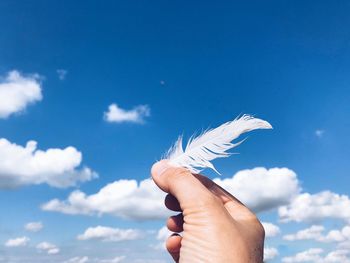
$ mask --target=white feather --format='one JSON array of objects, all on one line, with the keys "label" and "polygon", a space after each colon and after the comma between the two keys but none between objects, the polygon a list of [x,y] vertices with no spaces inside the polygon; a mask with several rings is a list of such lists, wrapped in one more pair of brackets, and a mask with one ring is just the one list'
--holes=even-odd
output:
[{"label": "white feather", "polygon": [[255,118],[249,115],[244,115],[232,121],[227,122],[216,128],[205,131],[197,137],[192,136],[189,140],[184,151],[182,145],[182,136],[179,137],[175,144],[171,147],[166,155],[166,159],[169,159],[171,165],[188,168],[193,173],[198,173],[206,168],[210,168],[219,174],[219,173],[215,168],[211,161],[217,158],[230,156],[232,154],[227,152],[230,149],[240,144],[243,140],[237,143],[232,143],[233,140],[237,138],[243,133],[258,129],[270,129],[273,127],[266,121]]}]

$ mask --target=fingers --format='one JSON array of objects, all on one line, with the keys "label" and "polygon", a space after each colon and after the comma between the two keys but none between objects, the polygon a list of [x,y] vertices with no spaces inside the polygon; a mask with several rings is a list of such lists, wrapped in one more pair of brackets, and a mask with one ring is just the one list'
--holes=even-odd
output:
[{"label": "fingers", "polygon": [[173,258],[175,262],[179,262],[181,243],[182,238],[181,236],[177,234],[174,234],[168,238],[166,242],[166,247],[168,251]]},{"label": "fingers", "polygon": [[166,207],[171,210],[174,211],[180,212],[181,210],[180,204],[179,203],[176,198],[172,195],[171,194],[167,194],[165,198],[165,201],[164,202]]},{"label": "fingers", "polygon": [[167,221],[167,227],[170,231],[175,232],[182,232],[183,230],[183,226],[184,222],[183,215],[181,212],[180,214],[173,216],[169,217]]},{"label": "fingers", "polygon": [[209,190],[195,177],[186,169],[181,167],[176,167],[169,165],[167,160],[163,160],[153,165],[151,172],[154,182],[164,191],[173,195],[178,201],[183,211],[186,205],[191,206],[199,206],[206,207],[209,205],[217,205],[217,201]]},{"label": "fingers", "polygon": [[224,206],[231,216],[234,219],[238,221],[240,220],[255,219],[256,217],[254,213],[247,208],[244,204],[231,194],[227,191],[208,178],[202,175],[196,173],[195,177],[204,185],[216,196],[221,200],[224,205]]}]

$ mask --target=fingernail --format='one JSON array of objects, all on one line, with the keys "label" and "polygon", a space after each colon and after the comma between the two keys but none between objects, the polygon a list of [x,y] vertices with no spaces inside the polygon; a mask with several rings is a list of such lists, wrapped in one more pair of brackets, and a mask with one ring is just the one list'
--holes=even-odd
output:
[{"label": "fingernail", "polygon": [[169,165],[167,160],[162,160],[156,163],[152,166],[151,171],[152,175],[156,176],[160,176],[164,171],[170,167],[170,165]]}]

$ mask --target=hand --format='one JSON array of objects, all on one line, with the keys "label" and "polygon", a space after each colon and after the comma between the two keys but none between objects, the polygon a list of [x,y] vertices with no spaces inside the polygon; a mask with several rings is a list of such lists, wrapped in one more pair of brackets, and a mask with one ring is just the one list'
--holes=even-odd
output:
[{"label": "hand", "polygon": [[182,213],[175,216],[171,216],[167,221],[167,226],[171,232],[183,232],[182,236],[175,234],[169,237],[166,243],[167,250],[171,255],[175,262],[183,262],[188,263],[192,262],[229,263],[263,263],[264,230],[260,222],[254,214],[238,200],[208,178],[201,175],[193,175],[187,169],[170,166],[165,159],[153,165],[151,173],[154,181],[160,189],[168,193],[165,199],[165,204],[168,209]]}]

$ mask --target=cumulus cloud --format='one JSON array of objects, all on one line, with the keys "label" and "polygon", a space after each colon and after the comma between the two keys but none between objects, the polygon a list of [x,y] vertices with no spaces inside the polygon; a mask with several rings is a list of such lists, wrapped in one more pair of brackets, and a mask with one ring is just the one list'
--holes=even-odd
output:
[{"label": "cumulus cloud", "polygon": [[[328,242],[344,242],[343,244],[350,241],[350,226],[345,226],[342,229],[338,230],[330,230],[325,236],[320,238],[319,241]],[[349,248],[350,250],[350,247]]]},{"label": "cumulus cloud", "polygon": [[315,222],[320,221],[324,219],[341,219],[346,221],[350,221],[350,198],[346,195],[341,195],[328,191],[318,193],[314,194],[305,193],[301,194],[294,199],[291,203],[285,206],[279,208],[279,216],[281,221],[284,222],[294,221],[299,222]]},{"label": "cumulus cloud", "polygon": [[108,122],[122,123],[123,122],[144,123],[144,118],[150,116],[150,109],[148,105],[141,105],[137,106],[130,110],[126,110],[121,108],[116,104],[114,103],[109,106],[107,112],[104,112],[104,119]]},{"label": "cumulus cloud", "polygon": [[236,173],[232,178],[224,179],[218,178],[214,179],[215,182],[230,192],[251,209],[256,212],[260,212],[270,210],[289,203],[300,191],[299,183],[296,174],[291,170],[287,168],[275,168],[267,169],[259,166],[258,168],[243,170]]},{"label": "cumulus cloud", "polygon": [[25,225],[25,230],[32,232],[36,232],[40,231],[43,227],[43,224],[40,222],[30,222]]},{"label": "cumulus cloud", "polygon": [[65,79],[68,72],[67,70],[61,69],[57,69],[56,71],[59,79],[62,80],[64,80]]},{"label": "cumulus cloud", "polygon": [[263,228],[264,226],[265,233],[265,237],[273,237],[278,235],[279,233],[280,235],[280,229],[277,225],[267,222],[262,222]]},{"label": "cumulus cloud", "polygon": [[40,243],[35,247],[38,249],[38,250],[48,252],[46,253],[50,255],[57,254],[60,252],[60,249],[55,245],[48,242],[42,242]]},{"label": "cumulus cloud", "polygon": [[[48,211],[54,211],[69,214],[100,215],[107,214],[111,214],[119,217],[140,220],[162,219],[169,216],[169,212],[165,208],[163,202],[165,194],[157,188],[152,180],[146,179],[139,183],[135,180],[119,180],[107,185],[94,194],[88,195],[78,189],[69,195],[68,199],[63,201],[54,199],[42,205],[42,209]],[[231,178],[225,179],[216,178],[214,181],[232,193],[249,207],[255,211],[260,212],[276,208],[289,202],[295,196],[299,193],[300,189],[296,175],[293,171],[286,168],[274,168],[270,169],[262,168],[255,168],[251,170],[244,170],[237,173]],[[260,185],[264,185],[263,189]]]},{"label": "cumulus cloud", "polygon": [[279,254],[277,249],[273,247],[265,247],[264,250],[264,262],[268,262],[278,256],[278,254]]},{"label": "cumulus cloud", "polygon": [[66,201],[61,201],[57,199],[54,199],[42,205],[42,209],[46,211],[55,211],[67,214],[71,214],[98,215],[109,214],[120,217],[138,220],[145,220],[162,219],[168,217],[170,212],[166,210],[164,206],[164,201],[165,193],[158,189],[152,180],[146,179],[139,183],[135,180],[119,180],[112,183],[108,184],[95,194],[87,195],[81,191],[77,190],[71,193]]},{"label": "cumulus cloud", "polygon": [[41,84],[39,80],[39,75],[37,74],[26,76],[21,75],[18,71],[14,70],[9,72],[5,78],[0,78],[0,118],[6,118],[15,113],[25,110],[28,105],[36,102],[42,100],[42,91]]},{"label": "cumulus cloud", "polygon": [[62,188],[76,185],[77,182],[82,182],[90,180],[96,177],[98,175],[87,167],[79,169],[79,167],[82,161],[82,154],[75,148],[70,146],[63,149],[53,148],[45,150],[41,150],[37,149],[37,141],[28,141],[25,146],[18,145],[9,141],[4,138],[0,138],[0,188],[12,188],[24,185],[48,183],[50,186]]},{"label": "cumulus cloud", "polygon": [[138,239],[142,237],[142,234],[140,230],[134,229],[124,229],[114,228],[102,226],[98,226],[96,227],[91,227],[85,230],[85,232],[77,237],[78,240],[99,240],[111,242],[115,242],[127,240],[133,240]]},{"label": "cumulus cloud", "polygon": [[301,230],[294,234],[290,234],[283,236],[283,239],[286,240],[290,241],[303,240],[318,240],[322,238],[322,233],[324,230],[325,229],[324,226],[320,225],[313,225],[309,228],[308,228]]},{"label": "cumulus cloud", "polygon": [[10,239],[6,241],[5,246],[8,247],[20,247],[27,246],[28,242],[29,244],[30,239],[27,237],[23,236],[23,237],[16,238],[14,239]]},{"label": "cumulus cloud", "polygon": [[324,253],[323,249],[319,248],[312,248],[305,251],[296,254],[296,255],[289,257],[284,257],[282,260],[283,263],[295,263],[299,262],[318,263],[340,263],[338,262],[344,263],[348,263],[350,262],[350,258],[348,256],[350,253],[350,251],[346,250],[337,250],[329,252],[327,255],[323,256],[321,255]]}]

